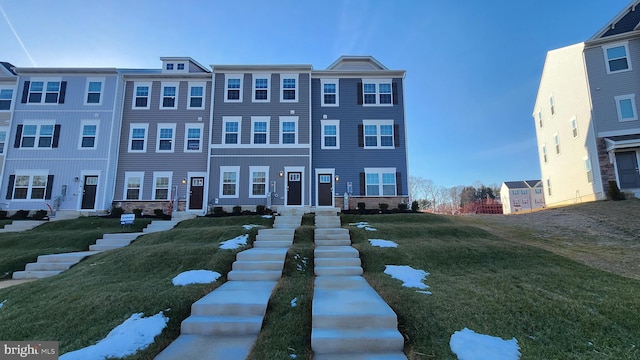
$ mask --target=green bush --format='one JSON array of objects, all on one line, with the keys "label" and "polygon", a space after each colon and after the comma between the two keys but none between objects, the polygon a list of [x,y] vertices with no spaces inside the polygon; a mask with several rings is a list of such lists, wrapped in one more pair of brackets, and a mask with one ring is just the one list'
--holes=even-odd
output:
[{"label": "green bush", "polygon": [[233,207],[233,214],[236,215],[241,215],[242,213],[242,207],[238,205],[237,205]]},{"label": "green bush", "polygon": [[159,218],[163,218],[164,217],[164,213],[163,209],[161,209],[157,208],[159,209],[154,209],[154,212],[155,216]]},{"label": "green bush", "polygon": [[218,206],[214,207],[213,208],[213,214],[217,216],[222,216],[226,213],[223,208],[224,207]]},{"label": "green bush", "polygon": [[365,210],[366,208],[366,204],[363,202],[358,202],[357,205],[357,209],[360,210]]},{"label": "green bush", "polygon": [[142,214],[143,210],[142,209],[136,208],[137,209],[133,209],[132,212],[134,213],[136,218],[142,218]]},{"label": "green bush", "polygon": [[379,203],[379,209],[384,212],[388,210],[389,206],[389,204],[385,203]]},{"label": "green bush", "polygon": [[406,211],[408,209],[408,205],[405,203],[399,203],[398,205],[398,209],[401,211]]},{"label": "green bush", "polygon": [[265,213],[266,206],[264,205],[256,205],[256,212],[257,214],[261,214],[261,215]]},{"label": "green bush", "polygon": [[24,220],[28,219],[29,211],[27,210],[17,210],[16,213],[11,216],[11,219],[16,220]]},{"label": "green bush", "polygon": [[5,210],[0,210],[0,219],[5,219],[7,216],[7,211]]},{"label": "green bush", "polygon": [[47,217],[47,212],[48,211],[40,209],[42,210],[38,210],[32,215],[32,219],[35,220],[41,220]]},{"label": "green bush", "polygon": [[413,212],[417,212],[419,209],[419,202],[416,200],[414,200],[411,205],[411,209]]},{"label": "green bush", "polygon": [[609,183],[608,198],[615,201],[620,200],[624,200],[625,198],[624,193],[622,193],[618,187],[617,182],[610,179]]},{"label": "green bush", "polygon": [[124,211],[121,207],[114,206],[111,210],[111,217],[118,218],[124,213]]}]

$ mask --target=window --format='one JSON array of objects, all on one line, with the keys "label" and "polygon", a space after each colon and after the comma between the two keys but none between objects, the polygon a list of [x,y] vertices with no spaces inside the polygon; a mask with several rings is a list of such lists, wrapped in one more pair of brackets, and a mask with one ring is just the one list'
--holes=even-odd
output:
[{"label": "window", "polygon": [[174,64],[172,63],[167,63],[166,66],[166,70],[173,70],[174,68]]},{"label": "window", "polygon": [[252,91],[253,95],[252,102],[268,102],[270,98],[269,93],[270,88],[269,84],[271,76],[270,74],[253,74],[253,89]]},{"label": "window", "polygon": [[100,105],[102,100],[102,92],[104,79],[88,78],[87,81],[86,92],[85,105]]},{"label": "window", "polygon": [[4,154],[5,152],[6,136],[9,128],[3,127],[1,128],[0,129],[0,154]]},{"label": "window", "polygon": [[555,113],[554,101],[553,96],[550,96],[549,100],[550,106],[550,110],[552,115],[556,114]]},{"label": "window", "polygon": [[203,130],[204,124],[188,123],[189,124],[185,124],[185,152],[201,152],[202,150]]},{"label": "window", "polygon": [[185,68],[185,64],[183,63],[178,63],[177,66],[177,70],[184,70]]},{"label": "window", "polygon": [[281,77],[281,91],[280,102],[298,102],[297,95],[298,75],[282,74]]},{"label": "window", "polygon": [[529,192],[525,189],[521,189],[523,190],[520,190],[520,194],[523,195],[527,195],[528,193]]},{"label": "window", "polygon": [[171,179],[173,175],[172,172],[154,172],[154,179],[153,200],[169,200],[170,198]]},{"label": "window", "polygon": [[126,200],[141,200],[142,196],[144,172],[125,172],[125,187],[124,191]]},{"label": "window", "polygon": [[544,127],[543,126],[543,122],[542,113],[540,110],[538,113],[538,123],[540,128]]},{"label": "window", "polygon": [[542,194],[542,189],[538,188],[536,188],[535,191],[536,194]]},{"label": "window", "polygon": [[269,167],[255,166],[250,166],[250,181],[249,198],[264,198],[267,193],[267,188],[269,171]]},{"label": "window", "polygon": [[339,120],[321,120],[322,137],[321,144],[321,149],[340,149]]},{"label": "window", "polygon": [[220,189],[219,196],[222,198],[238,198],[238,181],[240,166],[220,166]]},{"label": "window", "polygon": [[175,134],[176,124],[157,124],[157,135],[156,152],[173,152],[174,150],[173,145],[175,141]]},{"label": "window", "polygon": [[547,163],[547,152],[546,145],[545,143],[542,147],[542,150],[544,163]]},{"label": "window", "polygon": [[5,88],[0,88],[0,111],[6,111],[11,110],[11,106],[13,97],[13,89]]},{"label": "window", "polygon": [[297,144],[297,124],[298,120],[297,117],[280,117],[280,144]]},{"label": "window", "polygon": [[240,125],[241,117],[223,117],[223,144],[240,144]]},{"label": "window", "polygon": [[57,148],[60,131],[60,125],[56,124],[52,121],[42,122],[25,122],[26,123],[17,126],[16,137],[14,147],[27,148]]},{"label": "window", "polygon": [[134,85],[134,99],[132,109],[149,109],[150,105],[149,96],[150,98],[151,82],[141,83],[137,83],[137,81]]},{"label": "window", "polygon": [[365,196],[396,196],[396,168],[365,168]]},{"label": "window", "polygon": [[635,94],[626,95],[616,96],[615,100],[617,108],[618,118],[620,122],[638,120],[635,101]]},{"label": "window", "polygon": [[629,60],[629,55],[628,42],[624,42],[605,46],[603,46],[604,55],[605,59],[607,72],[608,74],[632,70],[631,63]]},{"label": "window", "polygon": [[270,117],[252,117],[252,134],[251,138],[252,144],[268,144],[269,134],[269,129]]},{"label": "window", "polygon": [[187,109],[204,109],[204,105],[205,89],[206,84],[198,82],[199,83],[191,83],[190,81],[188,88],[188,104]]},{"label": "window", "polygon": [[35,171],[26,173],[22,172],[15,175],[10,175],[9,180],[7,196],[8,199],[51,199],[51,191],[53,183],[53,175],[48,175],[47,171]]},{"label": "window", "polygon": [[393,120],[363,120],[363,132],[362,136],[364,139],[363,148],[394,148],[394,125]]},{"label": "window", "polygon": [[367,105],[393,105],[393,88],[391,80],[364,80],[362,84],[362,91],[361,89],[363,95],[360,103]]},{"label": "window", "polygon": [[588,156],[584,158],[585,168],[588,183],[592,183],[593,181],[593,177],[591,163]]},{"label": "window", "polygon": [[146,148],[148,129],[148,124],[131,124],[130,131],[130,139],[129,144],[130,142],[129,152],[146,152]]},{"label": "window", "polygon": [[54,80],[40,80],[36,81],[26,81],[24,85],[22,103],[34,103],[38,104],[43,103],[47,104],[64,103],[66,88],[66,81]]},{"label": "window", "polygon": [[321,98],[321,106],[339,106],[338,93],[339,89],[338,85],[339,83],[337,79],[321,79],[321,87],[322,91]]},{"label": "window", "polygon": [[560,154],[560,152],[559,137],[557,133],[555,134],[554,135],[554,141],[556,154]]},{"label": "window", "polygon": [[553,195],[552,194],[550,178],[548,178],[546,179],[547,187],[547,191],[549,196]]},{"label": "window", "polygon": [[242,86],[243,74],[225,74],[225,97],[224,102],[242,102]]},{"label": "window", "polygon": [[160,109],[177,109],[177,103],[178,89],[179,83],[162,83],[161,92],[162,90],[162,97],[161,102]]},{"label": "window", "polygon": [[574,117],[570,120],[570,124],[572,131],[573,138],[577,138],[578,137],[578,133],[577,122],[576,117]]},{"label": "window", "polygon": [[96,149],[96,144],[98,125],[98,121],[82,121],[81,128],[80,140],[79,149]]},{"label": "window", "polygon": [[518,190],[512,190],[512,195],[518,195]]}]

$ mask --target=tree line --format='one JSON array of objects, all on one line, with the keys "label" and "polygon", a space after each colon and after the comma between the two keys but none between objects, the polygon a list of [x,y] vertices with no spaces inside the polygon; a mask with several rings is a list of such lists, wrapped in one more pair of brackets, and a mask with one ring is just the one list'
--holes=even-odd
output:
[{"label": "tree line", "polygon": [[448,188],[436,184],[430,179],[410,175],[409,179],[410,193],[412,201],[417,201],[420,210],[444,214],[458,214],[465,211],[469,206],[475,202],[485,200],[499,200],[500,196],[500,185],[494,184],[488,186],[478,181],[471,185],[466,186],[461,185]]}]

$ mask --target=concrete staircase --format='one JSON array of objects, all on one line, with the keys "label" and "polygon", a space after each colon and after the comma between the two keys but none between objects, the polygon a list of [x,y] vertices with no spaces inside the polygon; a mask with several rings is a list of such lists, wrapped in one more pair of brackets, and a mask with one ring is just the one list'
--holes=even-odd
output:
[{"label": "concrete staircase", "polygon": [[181,323],[181,335],[154,359],[160,360],[211,359],[239,360],[247,357],[259,334],[270,297],[282,273],[287,252],[293,241],[295,229],[301,224],[301,215],[291,211],[275,217],[273,229],[260,229],[252,248],[238,253],[230,271],[227,275],[228,281],[193,304],[191,315]]},{"label": "concrete staircase", "polygon": [[30,230],[34,228],[47,222],[48,221],[30,220],[15,220],[10,224],[6,225],[3,229],[0,229],[0,233],[15,232],[20,232]]},{"label": "concrete staircase", "polygon": [[340,221],[336,209],[316,211],[314,239],[316,247],[314,253],[315,272],[314,295],[312,309],[312,325],[311,344],[315,360],[364,359],[382,359],[386,360],[407,359],[403,352],[404,339],[397,328],[397,316],[393,311],[361,275],[363,271],[361,265],[358,251],[352,247],[348,230],[340,228]]}]

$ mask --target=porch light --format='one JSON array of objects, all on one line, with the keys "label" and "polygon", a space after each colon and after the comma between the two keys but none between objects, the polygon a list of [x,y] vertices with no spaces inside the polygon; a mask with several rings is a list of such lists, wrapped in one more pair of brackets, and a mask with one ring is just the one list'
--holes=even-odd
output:
[{"label": "porch light", "polygon": [[184,186],[187,182],[186,179],[187,178],[183,178],[181,182]]},{"label": "porch light", "polygon": [[339,175],[335,175],[335,181],[338,182],[340,178]]},{"label": "porch light", "polygon": [[283,170],[279,171],[279,176],[282,177],[284,176],[284,172],[282,171]]}]

